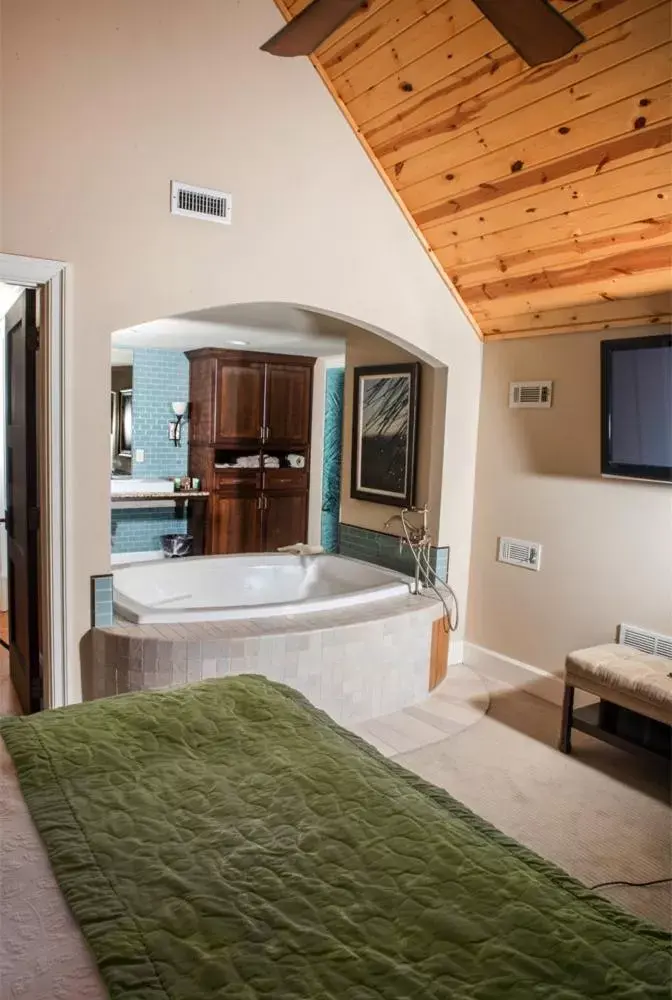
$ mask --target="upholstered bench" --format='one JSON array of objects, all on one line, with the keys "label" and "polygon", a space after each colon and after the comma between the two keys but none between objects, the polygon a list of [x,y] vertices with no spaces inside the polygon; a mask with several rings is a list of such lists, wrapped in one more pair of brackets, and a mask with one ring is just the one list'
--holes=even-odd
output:
[{"label": "upholstered bench", "polygon": [[[613,643],[572,652],[566,659],[565,681],[560,748],[565,753],[571,753],[571,729],[576,728],[618,745],[628,743],[605,726],[605,718],[609,719],[609,708],[617,706],[666,726],[672,725],[672,660],[664,657],[647,654],[626,645]],[[584,710],[574,712],[574,688],[591,693],[601,699],[601,709],[587,720]]]}]

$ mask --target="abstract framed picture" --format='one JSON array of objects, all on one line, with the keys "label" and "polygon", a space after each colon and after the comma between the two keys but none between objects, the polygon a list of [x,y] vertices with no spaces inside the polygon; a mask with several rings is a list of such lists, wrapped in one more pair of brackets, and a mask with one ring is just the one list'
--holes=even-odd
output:
[{"label": "abstract framed picture", "polygon": [[351,496],[357,499],[403,507],[413,505],[415,487],[418,401],[420,384],[420,364],[411,364],[356,367],[354,372],[353,427],[351,482]]}]

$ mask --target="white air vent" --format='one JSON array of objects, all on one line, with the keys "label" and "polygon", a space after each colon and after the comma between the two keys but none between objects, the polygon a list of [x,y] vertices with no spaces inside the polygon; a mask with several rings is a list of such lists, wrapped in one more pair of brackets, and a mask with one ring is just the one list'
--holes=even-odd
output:
[{"label": "white air vent", "polygon": [[511,382],[509,388],[509,408],[549,408],[552,404],[552,381],[531,381],[527,382]]},{"label": "white air vent", "polygon": [[539,543],[503,537],[498,540],[498,561],[504,563],[536,571],[540,570],[541,548]]},{"label": "white air vent", "polygon": [[618,642],[638,649],[643,652],[672,659],[672,637],[657,633],[648,631],[626,624],[619,624],[617,635]]},{"label": "white air vent", "polygon": [[171,184],[171,214],[182,215],[223,224],[231,224],[232,195],[216,190],[197,187],[174,181]]}]

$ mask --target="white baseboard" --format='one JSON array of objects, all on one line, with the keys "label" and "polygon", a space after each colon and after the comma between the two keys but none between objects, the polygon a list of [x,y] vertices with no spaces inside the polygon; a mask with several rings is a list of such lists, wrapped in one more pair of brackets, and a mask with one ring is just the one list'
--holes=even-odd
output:
[{"label": "white baseboard", "polygon": [[464,662],[464,651],[463,653],[464,643],[462,640],[456,640],[449,643],[448,665],[460,664]]},{"label": "white baseboard", "polygon": [[111,558],[111,565],[127,564],[139,562],[158,560],[163,559],[163,554],[162,550],[155,550],[157,551],[118,553],[112,553]]},{"label": "white baseboard", "polygon": [[[564,679],[542,669],[468,642],[463,642],[463,662],[485,676],[501,683],[503,690],[512,689],[523,690],[534,696],[556,705],[561,705],[564,691]],[[576,691],[575,707],[580,707],[595,700],[593,696]]]}]

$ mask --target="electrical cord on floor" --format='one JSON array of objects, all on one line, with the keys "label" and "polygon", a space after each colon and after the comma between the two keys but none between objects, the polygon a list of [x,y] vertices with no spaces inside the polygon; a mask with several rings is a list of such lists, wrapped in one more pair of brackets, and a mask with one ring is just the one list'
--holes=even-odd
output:
[{"label": "electrical cord on floor", "polygon": [[672,882],[672,877],[663,878],[649,881],[639,882],[635,882],[624,880],[608,881],[587,887],[592,890],[614,886],[641,887],[648,887],[666,883]]}]

